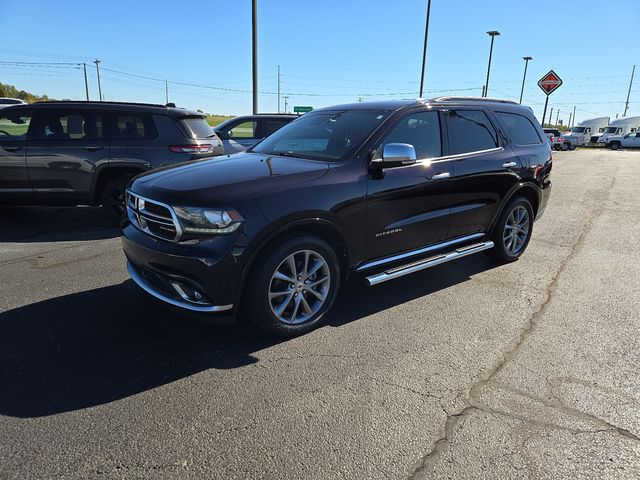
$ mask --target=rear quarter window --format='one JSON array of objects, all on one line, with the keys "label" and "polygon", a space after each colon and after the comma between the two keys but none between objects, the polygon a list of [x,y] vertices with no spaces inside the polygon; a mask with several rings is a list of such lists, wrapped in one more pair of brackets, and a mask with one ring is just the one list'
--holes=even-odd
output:
[{"label": "rear quarter window", "polygon": [[[542,139],[540,137],[536,128],[528,118],[522,115],[512,113],[500,112],[494,112],[514,142],[519,145],[533,145],[542,143]],[[550,131],[555,135],[560,135],[554,131]]]}]

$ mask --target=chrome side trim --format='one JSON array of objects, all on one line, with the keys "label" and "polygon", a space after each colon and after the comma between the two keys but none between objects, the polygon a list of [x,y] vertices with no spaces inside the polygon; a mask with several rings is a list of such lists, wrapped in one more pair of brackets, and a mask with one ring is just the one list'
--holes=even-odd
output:
[{"label": "chrome side trim", "polygon": [[366,278],[370,286],[371,286],[406,275],[470,255],[488,249],[493,248],[494,245],[493,240],[465,247],[427,259],[416,262],[367,277]]},{"label": "chrome side trim", "polygon": [[486,235],[484,233],[476,233],[437,244],[421,248],[407,252],[376,260],[364,264],[358,267],[356,271],[360,271],[407,258],[437,250],[468,241],[480,238]]},{"label": "chrome side trim", "polygon": [[233,304],[229,305],[213,306],[200,306],[178,301],[170,298],[158,291],[154,289],[152,285],[147,282],[141,275],[140,276],[129,260],[127,263],[127,268],[130,276],[137,285],[151,295],[158,299],[177,307],[198,312],[218,312],[231,310],[233,308]]}]

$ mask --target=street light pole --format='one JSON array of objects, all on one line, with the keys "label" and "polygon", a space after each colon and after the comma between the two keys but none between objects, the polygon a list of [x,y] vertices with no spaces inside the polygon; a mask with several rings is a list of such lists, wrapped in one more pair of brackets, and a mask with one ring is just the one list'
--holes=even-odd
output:
[{"label": "street light pole", "polygon": [[525,65],[522,83],[520,98],[519,103],[521,104],[522,102],[524,89],[526,76],[527,72],[528,62],[533,58],[529,56],[524,56],[526,57],[522,57],[525,61]]},{"label": "street light pole", "polygon": [[257,54],[258,56],[257,27],[257,0],[252,0],[252,71],[253,93],[253,113],[254,115],[258,113],[258,61]]},{"label": "street light pole", "polygon": [[623,116],[625,118],[628,110],[629,102],[629,100],[632,86],[634,77],[635,70],[635,66],[634,64],[632,71],[632,73],[626,101]]},{"label": "street light pole", "polygon": [[420,83],[419,98],[422,98],[423,94],[423,89],[425,72],[427,51],[428,35],[430,14],[431,0],[428,0],[427,7],[426,22],[424,38],[423,56],[422,61],[421,78]]},{"label": "street light pole", "polygon": [[99,63],[101,63],[101,61],[97,59],[95,59],[94,62],[96,65],[97,74],[97,78],[99,93],[99,101],[103,101],[102,91],[101,90],[101,84],[99,70]]},{"label": "street light pole", "polygon": [[497,31],[490,31],[486,33],[491,37],[490,50],[488,64],[486,80],[483,94],[483,98],[488,96],[488,88],[490,75],[490,71],[492,59],[492,54],[495,36],[499,36],[501,34]]},{"label": "street light pole", "polygon": [[89,101],[88,81],[87,77],[86,64],[87,63],[83,63],[84,77],[85,88],[86,96],[86,100]]}]

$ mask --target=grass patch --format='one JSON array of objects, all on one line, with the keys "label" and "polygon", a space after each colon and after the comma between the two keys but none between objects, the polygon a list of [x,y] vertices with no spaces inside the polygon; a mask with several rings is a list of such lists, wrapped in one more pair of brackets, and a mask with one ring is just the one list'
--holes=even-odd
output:
[{"label": "grass patch", "polygon": [[214,115],[207,115],[206,120],[209,125],[213,127],[214,127],[227,120],[234,117],[235,116]]}]

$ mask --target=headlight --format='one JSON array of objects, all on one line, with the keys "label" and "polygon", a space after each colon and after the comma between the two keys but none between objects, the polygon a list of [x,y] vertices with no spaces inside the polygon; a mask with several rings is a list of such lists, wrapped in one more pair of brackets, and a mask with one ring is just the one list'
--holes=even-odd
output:
[{"label": "headlight", "polygon": [[222,210],[192,207],[174,207],[175,212],[180,220],[185,233],[206,234],[224,234],[233,232],[239,228],[244,219],[239,213],[234,210]]}]

